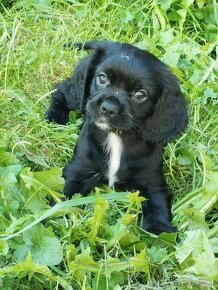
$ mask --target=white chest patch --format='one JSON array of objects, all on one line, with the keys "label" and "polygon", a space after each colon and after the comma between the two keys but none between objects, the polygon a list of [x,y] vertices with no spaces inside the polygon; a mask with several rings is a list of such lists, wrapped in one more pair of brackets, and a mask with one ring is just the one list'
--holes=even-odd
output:
[{"label": "white chest patch", "polygon": [[108,170],[108,174],[107,174],[109,182],[109,186],[112,187],[113,187],[115,182],[117,181],[116,174],[120,166],[121,157],[123,149],[123,145],[122,140],[118,135],[112,132],[111,131],[108,135],[106,142],[106,151],[109,155]]}]

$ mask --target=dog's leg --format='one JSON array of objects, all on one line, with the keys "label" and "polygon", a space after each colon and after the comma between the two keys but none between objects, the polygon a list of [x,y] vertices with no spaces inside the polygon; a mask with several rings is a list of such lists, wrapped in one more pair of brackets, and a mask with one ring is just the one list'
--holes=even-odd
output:
[{"label": "dog's leg", "polygon": [[56,90],[52,93],[50,106],[47,112],[46,111],[46,116],[49,121],[54,121],[60,124],[66,124],[69,119],[69,112],[72,110],[78,109],[84,112],[85,102],[89,94],[89,83],[90,82],[86,83],[87,74],[88,74],[89,65],[91,61],[91,57],[89,56],[81,60],[75,69],[71,78],[66,79],[57,85]]},{"label": "dog's leg", "polygon": [[70,162],[70,163],[65,166],[63,170],[63,176],[65,180],[64,193],[66,197],[71,198],[75,193],[79,193],[85,196],[94,188],[102,183],[102,178],[101,173],[90,167],[89,164],[82,164],[77,160],[73,158]]},{"label": "dog's leg", "polygon": [[166,188],[166,190],[158,192],[145,192],[141,191],[141,195],[148,199],[147,200],[142,202],[143,222],[143,228],[147,231],[151,232],[155,234],[159,234],[162,232],[176,232],[177,229],[171,224],[171,198],[169,193]]},{"label": "dog's leg", "polygon": [[64,81],[58,85],[56,91],[52,93],[50,106],[46,113],[46,117],[49,121],[53,121],[59,124],[63,125],[67,123],[69,119],[70,106],[67,102],[66,98],[66,94],[70,89],[70,81],[64,80],[66,81]]}]

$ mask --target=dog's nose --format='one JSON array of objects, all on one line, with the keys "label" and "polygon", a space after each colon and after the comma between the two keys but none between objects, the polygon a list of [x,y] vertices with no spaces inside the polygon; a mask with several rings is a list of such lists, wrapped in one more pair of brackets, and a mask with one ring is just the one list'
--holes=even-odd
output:
[{"label": "dog's nose", "polygon": [[111,117],[117,114],[118,112],[118,107],[117,105],[113,103],[108,101],[105,101],[101,104],[100,109],[101,113],[103,114]]}]

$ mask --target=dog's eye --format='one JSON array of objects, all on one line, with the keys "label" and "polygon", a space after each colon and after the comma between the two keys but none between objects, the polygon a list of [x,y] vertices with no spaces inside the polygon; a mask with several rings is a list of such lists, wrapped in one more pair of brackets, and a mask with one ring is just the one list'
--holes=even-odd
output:
[{"label": "dog's eye", "polygon": [[148,99],[148,95],[147,91],[143,90],[138,90],[140,91],[137,91],[134,95],[135,100],[140,103],[141,102],[143,102],[147,100]]},{"label": "dog's eye", "polygon": [[102,84],[102,85],[107,83],[108,81],[107,75],[103,73],[99,73],[97,76],[97,82],[98,84]]}]

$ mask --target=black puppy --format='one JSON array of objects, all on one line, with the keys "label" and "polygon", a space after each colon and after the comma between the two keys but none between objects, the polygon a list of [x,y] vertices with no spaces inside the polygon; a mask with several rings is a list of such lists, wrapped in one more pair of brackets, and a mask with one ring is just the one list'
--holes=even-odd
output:
[{"label": "black puppy", "polygon": [[74,153],[73,157],[63,170],[65,181],[64,193],[68,198],[77,193],[86,195],[96,186],[105,183],[120,190],[138,190],[147,200],[142,203],[142,209],[144,218],[143,225],[144,229],[153,233],[158,234],[164,231],[171,232],[176,230],[171,223],[171,197],[162,171],[163,145],[169,140],[184,129],[187,123],[187,105],[176,78],[164,64],[149,52],[136,48],[131,45],[108,41],[91,41],[85,43],[84,49],[90,49],[94,52],[80,61],[71,78],[66,79],[57,86],[57,90],[53,93],[49,110],[47,112],[47,118],[60,124],[67,124],[70,110],[79,109],[85,114],[84,122]]}]

